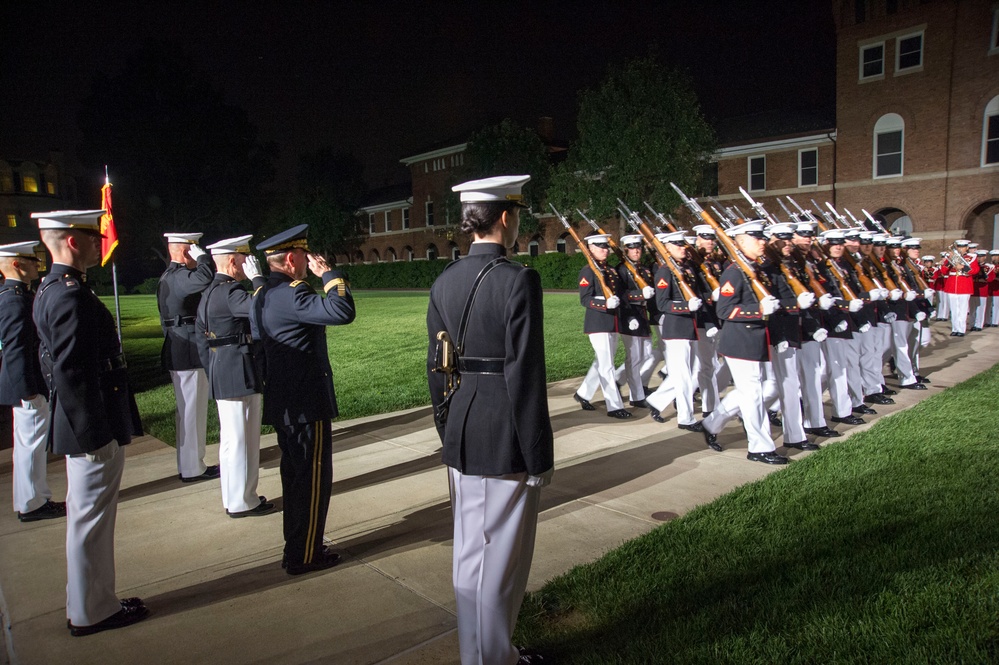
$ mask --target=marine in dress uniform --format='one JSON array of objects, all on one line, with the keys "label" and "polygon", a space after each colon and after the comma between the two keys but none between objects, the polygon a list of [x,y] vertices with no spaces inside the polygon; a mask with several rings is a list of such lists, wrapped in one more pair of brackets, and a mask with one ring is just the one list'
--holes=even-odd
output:
[{"label": "marine in dress uniform", "polygon": [[583,266],[579,275],[579,291],[581,304],[586,308],[584,319],[584,331],[595,351],[595,359],[574,395],[583,410],[595,410],[590,402],[599,386],[603,393],[609,417],[626,419],[633,415],[625,409],[615,378],[614,358],[620,333],[620,320],[616,312],[624,295],[624,284],[615,270],[606,264],[610,249],[607,235],[594,234],[585,238],[592,256],[611,295],[606,297],[601,289],[599,279],[589,264]]},{"label": "marine in dress uniform", "polygon": [[646,284],[644,288],[640,287],[635,278],[623,261],[617,265],[617,274],[625,287],[625,295],[619,308],[621,337],[625,347],[624,375],[629,388],[630,406],[644,408],[648,385],[655,362],[651,337],[651,330],[647,302],[655,297],[655,292],[651,285],[653,278],[651,271],[640,264],[643,248],[643,236],[635,234],[621,237],[620,244],[624,249],[627,259],[631,261]]},{"label": "marine in dress uniform", "polygon": [[[735,386],[721,401],[717,409],[701,423],[706,443],[713,449],[722,450],[717,441],[717,434],[732,419],[741,414],[748,439],[748,460],[771,464],[787,464],[788,458],[778,454],[769,430],[763,385],[768,372],[764,366],[769,363],[769,346],[767,340],[767,318],[779,308],[779,302],[772,294],[759,301],[742,269],[734,262],[722,274],[719,298],[716,309],[719,319],[725,322],[719,334],[718,352],[725,356]],[[728,231],[748,260],[753,261],[762,256],[766,242],[761,221],[751,220],[737,226]]]},{"label": "marine in dress uniform", "polygon": [[250,254],[250,234],[220,241],[207,247],[217,265],[215,277],[204,293],[199,304],[195,326],[202,362],[207,374],[210,398],[216,400],[220,426],[219,456],[223,507],[231,518],[265,515],[274,511],[274,504],[257,495],[259,468],[263,348],[252,339],[249,318],[253,298],[241,283],[242,279],[252,279],[255,289],[264,285],[257,259]]},{"label": "marine in dress uniform", "polygon": [[999,249],[993,249],[989,251],[989,263],[983,268],[989,271],[993,278],[989,283],[989,289],[990,311],[986,327],[999,327],[999,274],[996,273],[999,268]]},{"label": "marine in dress uniform", "polygon": [[[880,353],[880,365],[865,368],[864,402],[882,405],[891,405],[895,402],[884,393],[883,365],[895,356],[895,344],[893,340],[893,324],[899,316],[899,312],[905,315],[907,308],[901,297],[902,293],[897,288],[893,291],[889,291],[889,298],[874,302],[876,314],[875,336]],[[876,270],[879,263],[887,275],[892,276],[892,270],[888,262],[888,244],[889,236],[885,234],[863,232],[861,236],[861,246],[864,257]]]},{"label": "marine in dress uniform", "polygon": [[917,295],[912,300],[908,301],[908,315],[912,323],[907,332],[907,360],[918,383],[922,384],[930,382],[919,373],[919,356],[921,347],[929,344],[928,318],[933,310],[932,302],[933,290],[928,288],[920,293],[919,285],[913,272],[903,257],[910,258],[918,271],[919,267],[919,251],[921,247],[921,238],[906,238],[901,241],[900,257],[895,258],[896,270]]},{"label": "marine in dress uniform", "polygon": [[[539,662],[534,655],[520,652],[510,642],[528,579],[534,547],[540,489],[550,482],[554,469],[553,436],[547,403],[541,282],[537,272],[503,258],[518,236],[521,188],[530,176],[502,176],[463,183],[454,187],[462,200],[462,229],[474,237],[467,256],[450,264],[432,286],[427,318],[428,344],[427,374],[435,414],[439,414],[445,399],[446,378],[438,369],[438,332],[447,331],[459,351],[460,385],[451,398],[445,423],[435,419],[443,445],[443,461],[448,467],[454,518],[453,580],[456,598],[459,645],[462,665],[483,665]],[[482,275],[466,324],[464,342],[459,332],[469,294],[478,277]]]},{"label": "marine in dress uniform", "polygon": [[[723,359],[717,352],[718,334],[721,324],[717,318],[715,308],[719,293],[713,293],[705,278],[699,273],[697,280],[700,286],[703,303],[697,319],[698,335],[694,347],[695,354],[694,371],[697,386],[700,392],[702,414],[705,418],[718,406],[720,389],[726,387],[731,380]],[[707,224],[694,226],[691,230],[696,234],[693,251],[700,253],[702,263],[718,281],[725,267],[716,252],[717,235],[713,227]]]},{"label": "marine in dress uniform", "polygon": [[[271,273],[264,286],[256,292],[251,313],[252,336],[263,343],[265,363],[262,422],[274,426],[282,455],[280,467],[284,502],[284,555],[287,572],[294,575],[331,567],[339,562],[341,556],[322,544],[332,485],[332,443],[331,420],[339,415],[327,347],[326,326],[351,324],[355,317],[355,306],[348,286],[341,272],[330,268],[323,257],[309,252],[307,241],[308,225],[302,224],[282,232],[259,244],[257,249],[265,252]],[[322,279],[325,296],[319,295],[305,279],[309,271]]]},{"label": "marine in dress uniform", "polygon": [[162,367],[170,373],[176,400],[176,450],[178,471],[181,481],[192,482],[219,477],[218,465],[206,466],[204,461],[206,443],[208,396],[207,378],[199,353],[194,327],[197,309],[203,292],[211,282],[215,274],[214,261],[196,244],[202,233],[165,233],[171,262],[160,278],[157,290],[157,301],[164,338],[161,356]]},{"label": "marine in dress uniform", "polygon": [[[844,271],[848,272],[856,286],[855,293],[863,296],[864,306],[859,312],[851,313],[858,329],[854,332],[848,367],[849,387],[853,413],[859,415],[876,415],[876,411],[865,403],[865,397],[880,391],[883,379],[881,371],[884,362],[881,338],[877,330],[878,316],[878,302],[889,296],[886,290],[880,287],[864,292],[860,286],[860,276],[845,259],[837,259]],[[844,229],[845,248],[856,260],[859,270],[875,284],[879,284],[871,266],[865,265],[861,242],[862,236],[866,236],[867,245],[870,250],[870,234],[857,228]]]},{"label": "marine in dress uniform", "polygon": [[39,260],[35,253],[38,240],[0,246],[0,271],[6,279],[0,289],[0,347],[4,356],[0,365],[0,404],[13,407],[13,502],[20,521],[28,522],[65,516],[65,502],[51,502],[52,494],[46,479],[46,444],[49,432],[50,416],[48,396],[38,359],[38,338],[32,317],[34,294],[30,286],[38,276]]},{"label": "marine in dress uniform", "polygon": [[944,291],[949,294],[951,329],[951,336],[962,337],[966,335],[970,300],[974,287],[974,277],[981,271],[976,255],[969,252],[970,242],[962,238],[954,243],[958,252],[962,253],[964,262],[957,260],[953,257],[949,257],[941,263],[941,271],[945,278]]},{"label": "marine in dress uniform", "polygon": [[980,267],[979,273],[975,276],[972,312],[970,317],[972,321],[971,331],[981,331],[985,326],[987,312],[989,301],[990,284],[995,278],[994,272],[988,269],[988,261],[989,251],[984,249],[977,249],[975,253]]},{"label": "marine in dress uniform", "polygon": [[66,558],[67,562],[67,617],[72,636],[81,636],[129,625],[144,618],[150,612],[139,598],[118,599],[115,592],[114,539],[118,493],[124,465],[124,445],[141,432],[113,317],[87,285],[85,271],[100,262],[99,220],[104,210],[31,213],[38,221],[42,239],[55,261],[48,275],[42,280],[34,306],[34,320],[39,333],[41,367],[51,394],[51,422],[49,448],[53,453],[66,456],[67,494]]}]

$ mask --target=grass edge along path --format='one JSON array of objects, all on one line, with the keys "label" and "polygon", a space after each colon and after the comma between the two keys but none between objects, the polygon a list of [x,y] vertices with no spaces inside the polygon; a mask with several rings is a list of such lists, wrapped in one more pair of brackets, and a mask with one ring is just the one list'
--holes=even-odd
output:
[{"label": "grass edge along path", "polygon": [[578,566],[528,596],[520,613],[515,643],[542,648],[563,663],[686,663],[999,662],[999,409],[995,409],[999,364],[904,411],[885,417],[867,430],[818,451],[761,480],[746,485],[615,549],[594,563]]}]

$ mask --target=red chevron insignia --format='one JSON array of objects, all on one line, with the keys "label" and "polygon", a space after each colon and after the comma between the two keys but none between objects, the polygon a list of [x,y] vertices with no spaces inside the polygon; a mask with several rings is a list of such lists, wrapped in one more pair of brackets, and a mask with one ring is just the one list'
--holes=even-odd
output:
[{"label": "red chevron insignia", "polygon": [[584,276],[579,283],[579,286],[584,286],[582,287],[588,286],[591,284],[589,282]]},{"label": "red chevron insignia", "polygon": [[657,288],[668,288],[668,282],[665,280],[661,278],[657,283]]},{"label": "red chevron insignia", "polygon": [[720,289],[720,294],[726,296],[730,296],[734,295],[735,290],[731,283],[727,281]]}]

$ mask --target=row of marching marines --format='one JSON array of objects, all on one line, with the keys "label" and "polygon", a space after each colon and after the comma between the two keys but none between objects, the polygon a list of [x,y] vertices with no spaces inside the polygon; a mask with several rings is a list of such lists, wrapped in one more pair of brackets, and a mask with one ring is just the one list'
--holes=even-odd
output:
[{"label": "row of marching marines", "polygon": [[[939,257],[921,255],[920,238],[893,236],[865,210],[866,224],[841,214],[832,204],[808,210],[788,197],[790,222],[780,221],[742,189],[754,212],[750,217],[716,202],[710,212],[672,185],[700,224],[687,231],[646,203],[649,215],[638,214],[619,199],[619,212],[635,232],[616,240],[578,210],[596,232],[580,238],[564,215],[553,209],[587,258],[578,278],[580,301],[585,310],[584,325],[596,358],[573,397],[585,411],[595,411],[592,401],[598,388],[602,391],[609,417],[630,419],[618,386],[628,385],[630,407],[648,409],[657,422],[667,422],[667,409],[674,403],[678,428],[701,433],[711,450],[723,450],[716,437],[731,419],[740,418],[748,439],[748,460],[771,464],[787,464],[788,458],[777,451],[770,426],[782,428],[783,448],[816,450],[816,438],[841,436],[831,424],[858,425],[879,406],[895,403],[883,374],[886,363],[901,390],[925,390],[929,380],[920,374],[919,351],[930,343],[930,321],[950,316],[953,336],[964,336],[973,299],[973,331],[999,324],[999,293],[995,279],[999,250],[979,250],[962,239]],[[626,351],[623,365],[615,368],[614,359],[620,339]],[[649,381],[663,360],[660,386],[650,391]],[[829,393],[831,414],[827,421],[823,393]],[[646,250],[655,259],[651,268],[642,260]],[[617,254],[617,265],[607,263],[611,253]],[[698,392],[702,417],[695,415]]]}]

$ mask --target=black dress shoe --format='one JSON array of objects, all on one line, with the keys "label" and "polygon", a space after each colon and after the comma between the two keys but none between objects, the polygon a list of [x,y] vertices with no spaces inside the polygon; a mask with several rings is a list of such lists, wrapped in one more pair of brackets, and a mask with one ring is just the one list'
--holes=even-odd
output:
[{"label": "black dress shoe", "polygon": [[678,428],[688,431],[696,432],[700,432],[705,431],[701,422],[696,422],[692,424],[678,424]]},{"label": "black dress shoe", "polygon": [[340,554],[324,546],[320,551],[313,559],[312,563],[298,563],[294,564],[288,563],[286,567],[286,572],[290,575],[298,575],[330,568],[338,564],[341,560]]},{"label": "black dress shoe", "polygon": [[821,437],[831,438],[840,436],[842,434],[826,426],[822,427],[808,428],[803,428],[806,433]]},{"label": "black dress shoe", "polygon": [[891,357],[888,362],[890,370],[893,374],[896,370],[896,366],[895,361],[893,357]]},{"label": "black dress shoe", "polygon": [[220,465],[212,465],[211,466],[207,466],[205,472],[200,475],[192,477],[188,477],[178,476],[182,482],[187,483],[197,482],[205,480],[215,479],[220,477]]},{"label": "black dress shoe", "polygon": [[959,332],[955,334],[957,335],[955,336],[960,337],[964,337],[965,335],[965,333]]},{"label": "black dress shoe", "polygon": [[707,412],[702,412],[702,419],[706,419],[708,417],[712,414],[712,411],[705,411]]},{"label": "black dress shoe", "polygon": [[594,411],[595,407],[587,400],[579,396],[578,393],[574,393],[573,396],[575,401],[581,405],[582,410],[587,411]]},{"label": "black dress shoe", "polygon": [[950,335],[951,337],[955,337],[959,335],[958,334],[957,332],[951,332]]},{"label": "black dress shoe", "polygon": [[665,423],[666,419],[661,416],[661,412],[653,407],[649,407],[652,419],[660,423]]},{"label": "black dress shoe", "polygon": [[66,513],[66,506],[65,502],[55,502],[48,500],[35,510],[24,513],[18,512],[18,519],[22,522],[30,522],[65,517]]},{"label": "black dress shoe", "polygon": [[886,384],[882,384],[881,389],[881,394],[887,396],[892,396],[897,394],[897,391],[892,390],[888,388]]},{"label": "black dress shoe", "polygon": [[619,419],[627,419],[632,417],[632,414],[628,411],[624,409],[617,409],[619,410],[609,411],[607,414],[608,417]]},{"label": "black dress shoe", "polygon": [[668,377],[668,372],[664,369],[660,369],[658,373],[659,377],[664,380]]},{"label": "black dress shoe", "polygon": [[925,385],[917,381],[916,383],[905,385],[900,386],[901,389],[908,390],[927,390]]},{"label": "black dress shoe", "polygon": [[651,394],[651,392],[652,392],[648,386],[644,385],[643,386],[643,394],[647,396]]},{"label": "black dress shoe", "polygon": [[771,411],[767,411],[769,421],[772,426],[776,427],[782,427],[782,421],[777,411]]},{"label": "black dress shoe", "polygon": [[805,451],[811,451],[820,449],[820,446],[807,440],[801,442],[783,443],[784,447],[789,448],[793,448]]},{"label": "black dress shoe", "polygon": [[917,382],[921,383],[922,384],[928,384],[932,382],[927,378],[921,375],[916,375]]},{"label": "black dress shoe", "polygon": [[710,432],[703,426],[703,421],[701,421],[702,431],[707,446],[716,451],[720,452],[723,450],[720,444],[717,443],[717,435]]},{"label": "black dress shoe", "polygon": [[790,460],[788,458],[772,451],[773,452],[757,453],[753,453],[751,452],[747,454],[747,459],[751,461],[755,461],[768,464],[779,465],[787,464]]},{"label": "black dress shoe", "polygon": [[77,637],[85,636],[108,630],[124,627],[140,621],[149,615],[149,611],[139,598],[130,598],[120,602],[122,608],[114,614],[100,622],[89,626],[76,626],[69,623],[68,625],[72,636]]},{"label": "black dress shoe", "polygon": [[896,404],[894,400],[884,395],[879,393],[875,393],[864,397],[864,400],[868,402],[880,405],[889,405]]},{"label": "black dress shoe", "polygon": [[630,401],[629,403],[632,407],[639,408],[650,408],[646,400],[642,399],[637,401]]},{"label": "black dress shoe", "polygon": [[853,408],[852,411],[854,414],[863,415],[877,415],[877,411],[863,404],[862,405]]},{"label": "black dress shoe", "polygon": [[226,512],[230,518],[238,518],[267,515],[274,512],[275,508],[275,504],[271,502],[267,502],[265,496],[259,496],[260,502],[255,508],[244,511],[231,512],[227,510]]},{"label": "black dress shoe", "polygon": [[849,415],[845,417],[832,417],[831,419],[833,422],[851,425],[858,425],[866,423],[863,419],[853,415]]},{"label": "black dress shoe", "polygon": [[970,328],[970,331],[975,332],[980,331],[983,329],[976,327],[974,327],[974,326]]}]

